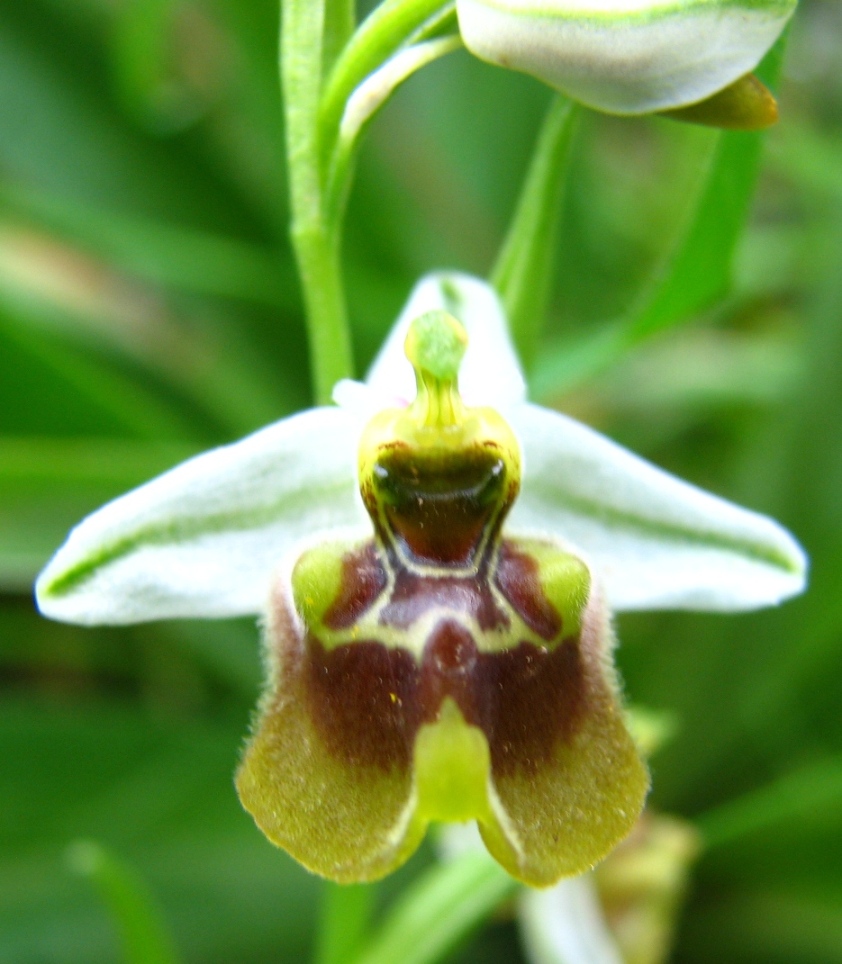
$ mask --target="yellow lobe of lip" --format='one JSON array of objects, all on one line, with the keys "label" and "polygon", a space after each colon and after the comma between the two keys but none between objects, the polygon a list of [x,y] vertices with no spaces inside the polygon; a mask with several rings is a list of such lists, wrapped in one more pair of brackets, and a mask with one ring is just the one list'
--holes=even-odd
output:
[{"label": "yellow lobe of lip", "polygon": [[479,818],[487,821],[492,818],[488,802],[488,787],[490,767],[490,754],[487,739],[479,728],[468,725],[453,699],[448,697],[443,702],[438,720],[434,723],[422,725],[416,738],[414,753],[414,764],[420,807],[426,819],[450,822],[461,822]]}]

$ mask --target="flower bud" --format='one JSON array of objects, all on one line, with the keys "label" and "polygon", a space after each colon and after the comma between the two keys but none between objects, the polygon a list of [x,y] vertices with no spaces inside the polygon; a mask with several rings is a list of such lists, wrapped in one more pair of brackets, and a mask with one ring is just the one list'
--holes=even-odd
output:
[{"label": "flower bud", "polygon": [[465,45],[474,55],[495,64],[529,73],[589,107],[615,114],[639,114],[673,109],[703,101],[753,70],[781,33],[796,5],[796,0],[456,0],[460,29]]},{"label": "flower bud", "polygon": [[691,867],[700,855],[702,844],[699,833],[693,826],[674,817],[648,812],[643,814],[634,830],[595,872],[595,881],[605,917],[627,964],[662,964],[668,960],[674,933],[687,890]]}]

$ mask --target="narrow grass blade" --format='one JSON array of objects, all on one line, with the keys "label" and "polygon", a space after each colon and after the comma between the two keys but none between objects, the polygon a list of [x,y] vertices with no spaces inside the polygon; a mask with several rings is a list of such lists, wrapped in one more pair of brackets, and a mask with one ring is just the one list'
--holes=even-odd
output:
[{"label": "narrow grass blade", "polygon": [[475,929],[507,898],[513,895],[520,885],[482,851],[472,851],[452,862],[433,867],[405,892],[385,920],[367,948],[357,960],[355,964],[431,964],[440,961]]},{"label": "narrow grass blade", "polygon": [[91,879],[108,908],[121,937],[126,964],[177,964],[178,959],[173,942],[146,886],[133,869],[115,857],[98,844],[79,840],[68,850],[68,862],[74,871]]}]

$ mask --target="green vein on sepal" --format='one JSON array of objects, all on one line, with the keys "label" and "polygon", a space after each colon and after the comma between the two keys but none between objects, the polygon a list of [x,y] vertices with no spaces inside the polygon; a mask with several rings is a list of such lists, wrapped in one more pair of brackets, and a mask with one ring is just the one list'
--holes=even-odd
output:
[{"label": "green vein on sepal", "polygon": [[[693,529],[645,519],[628,512],[624,512],[581,497],[576,497],[565,494],[562,498],[554,491],[552,497],[544,500],[556,507],[560,507],[590,519],[598,519],[605,527],[631,528],[645,535],[655,536],[661,541],[672,541],[679,544],[732,551],[742,557],[770,564],[794,575],[802,572],[800,560],[762,544],[743,541],[723,535],[711,533],[707,534]],[[541,491],[533,482],[532,492]]]},{"label": "green vein on sepal", "polygon": [[[258,509],[221,513],[196,519],[178,519],[153,525],[104,546],[96,554],[85,557],[40,588],[40,595],[56,598],[67,594],[80,586],[99,569],[144,546],[175,544],[207,534],[253,530],[278,522],[280,513],[291,514],[305,510],[312,503],[313,491],[309,490],[293,495],[286,495],[283,500]],[[346,487],[340,483],[319,490],[322,495],[333,492],[340,496]]]}]

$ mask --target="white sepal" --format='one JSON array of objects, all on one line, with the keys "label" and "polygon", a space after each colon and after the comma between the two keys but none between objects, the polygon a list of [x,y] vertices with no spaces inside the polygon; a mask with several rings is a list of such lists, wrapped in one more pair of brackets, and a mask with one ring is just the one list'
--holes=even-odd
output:
[{"label": "white sepal", "polygon": [[371,527],[358,496],[356,481],[356,448],[361,426],[352,413],[336,408],[319,408],[279,421],[238,442],[197,456],[101,508],[77,526],[35,583],[37,601],[42,613],[55,619],[84,624],[122,624],[177,617],[222,617],[263,612],[273,571],[296,544],[321,532],[343,527]]},{"label": "white sepal", "polygon": [[514,408],[507,415],[522,445],[524,457],[523,486],[509,521],[509,530],[541,532],[563,539],[579,550],[598,576],[612,610],[683,609],[718,611],[749,610],[780,602],[804,589],[807,563],[803,550],[788,532],[770,518],[742,508],[699,489],[659,469],[591,429],[559,413],[528,404]]},{"label": "white sepal", "polygon": [[703,100],[754,69],[780,34],[796,6],[796,0],[456,0],[460,28],[466,47],[481,59],[530,74],[592,108],[618,114],[640,114],[683,106]]},{"label": "white sepal", "polygon": [[520,897],[519,910],[522,937],[530,964],[623,964],[622,958],[605,922],[591,875],[584,875],[566,879],[546,890],[525,889]]},{"label": "white sepal", "polygon": [[425,276],[415,287],[367,375],[366,382],[387,404],[411,401],[415,396],[415,380],[412,368],[404,352],[404,342],[411,322],[420,315],[435,309],[447,310],[461,321],[467,332],[469,341],[459,374],[460,393],[468,405],[489,405],[505,411],[508,407],[525,399],[526,386],[508,330],[506,318],[494,289],[480,279],[460,273],[443,272]]}]

